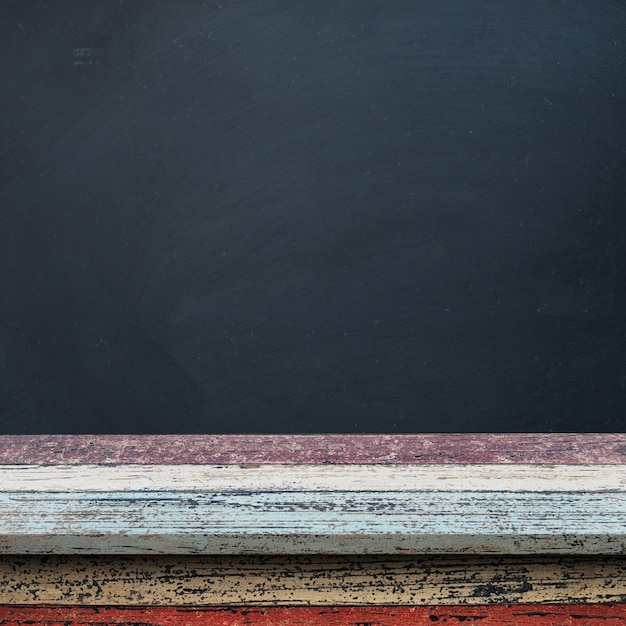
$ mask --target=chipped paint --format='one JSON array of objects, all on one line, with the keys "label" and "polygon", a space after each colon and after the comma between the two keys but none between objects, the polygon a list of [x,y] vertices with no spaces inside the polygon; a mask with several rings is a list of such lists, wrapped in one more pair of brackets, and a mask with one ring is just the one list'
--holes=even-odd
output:
[{"label": "chipped paint", "polygon": [[84,553],[101,554],[315,554],[456,553],[515,554],[547,553],[568,554],[622,554],[626,549],[626,493],[526,492],[307,492],[132,492],[103,492],[34,493],[0,492],[0,554]]},{"label": "chipped paint", "polygon": [[607,603],[626,602],[626,557],[517,557],[455,556],[441,557],[377,556],[223,556],[148,557],[78,556],[49,556],[4,556],[0,561],[0,604],[124,605],[251,606],[284,604],[317,606],[334,605],[468,605],[527,603]]},{"label": "chipped paint", "polygon": [[174,463],[182,464],[297,463],[405,463],[429,464],[472,463],[587,464],[626,464],[626,434],[469,434],[447,435],[181,435],[32,435],[0,436],[0,464],[113,464],[120,463],[159,464]]},{"label": "chipped paint", "polygon": [[334,491],[359,492],[374,491],[405,492],[428,491],[453,492],[591,492],[596,493],[626,491],[626,465],[525,465],[521,464],[377,465],[137,465],[112,465],[0,466],[0,491],[61,493],[65,492],[178,491],[212,492],[217,493],[263,491],[329,492]]}]

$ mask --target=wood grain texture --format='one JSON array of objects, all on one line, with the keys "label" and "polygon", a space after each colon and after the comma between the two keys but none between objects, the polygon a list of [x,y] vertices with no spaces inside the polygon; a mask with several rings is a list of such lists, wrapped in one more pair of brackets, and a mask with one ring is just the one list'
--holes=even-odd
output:
[{"label": "wood grain texture", "polygon": [[522,492],[539,491],[578,492],[626,492],[626,465],[517,465],[510,464],[472,465],[462,464],[440,465],[249,465],[116,465],[0,466],[0,492],[70,492],[169,491],[206,492],[323,491],[362,492],[367,491]]},{"label": "wood grain texture", "polygon": [[506,623],[521,626],[615,626],[626,624],[626,605],[594,605],[544,606],[520,605],[516,606],[465,607],[395,607],[259,608],[221,608],[209,607],[201,609],[169,607],[116,608],[108,607],[95,608],[79,607],[24,607],[0,606],[0,626],[22,626],[36,624],[51,626],[208,626],[313,626],[317,624],[327,626],[418,626],[438,624],[450,625],[476,623],[482,626],[501,626]]},{"label": "wood grain texture", "polygon": [[119,463],[158,464],[323,463],[399,463],[403,464],[492,463],[567,464],[626,464],[626,434],[460,434],[456,435],[171,435],[126,435],[94,436],[84,435],[0,436],[0,464],[115,464]]},{"label": "wood grain texture", "polygon": [[163,557],[61,556],[45,557],[20,555],[0,558],[0,604],[40,605],[45,604],[72,605],[249,606],[275,605],[308,606],[346,605],[464,605],[537,603],[607,603],[626,602],[626,557],[499,557],[471,556],[465,557],[353,556],[268,556],[224,557],[209,556]]},{"label": "wood grain texture", "polygon": [[454,553],[519,554],[542,553],[575,554],[621,554],[626,548],[626,493],[601,493],[391,492],[246,492],[222,493],[186,492],[142,492],[0,493],[0,553],[20,554],[71,553],[116,554],[289,554]]}]

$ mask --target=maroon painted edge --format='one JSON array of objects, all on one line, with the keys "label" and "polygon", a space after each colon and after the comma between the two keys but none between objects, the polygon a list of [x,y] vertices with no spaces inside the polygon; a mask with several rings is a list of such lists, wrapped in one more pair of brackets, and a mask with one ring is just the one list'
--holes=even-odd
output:
[{"label": "maroon painted edge", "polygon": [[524,464],[626,464],[626,434],[468,434],[446,435],[440,434],[374,435],[78,435],[0,436],[0,464],[40,464],[44,465],[75,464],[352,464],[360,463],[391,464],[517,463]]},{"label": "maroon painted edge", "polygon": [[239,607],[185,607],[110,607],[44,606],[36,607],[0,605],[0,625],[13,626],[31,624],[45,624],[49,626],[92,625],[125,625],[134,624],[166,626],[203,626],[210,624],[217,626],[269,626],[306,625],[361,626],[365,624],[420,625],[437,623],[456,624],[479,621],[485,625],[515,624],[533,626],[554,626],[568,624],[584,626],[595,624],[626,624],[626,605],[574,604],[570,605],[517,605],[413,607],[401,606],[371,607]]}]

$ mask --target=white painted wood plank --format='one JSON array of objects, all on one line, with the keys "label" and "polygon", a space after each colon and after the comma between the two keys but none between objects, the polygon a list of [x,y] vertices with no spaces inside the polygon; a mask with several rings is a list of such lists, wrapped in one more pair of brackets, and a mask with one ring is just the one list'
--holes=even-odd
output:
[{"label": "white painted wood plank", "polygon": [[316,553],[356,554],[379,553],[501,553],[622,554],[626,548],[626,493],[548,493],[332,492],[264,492],[244,493],[153,492],[71,493],[0,493],[0,553],[83,553],[106,554],[156,553],[166,554],[199,553],[213,554]]},{"label": "white painted wood plank", "polygon": [[176,465],[130,465],[108,466],[91,465],[31,466],[0,466],[0,491],[26,492],[31,491],[49,492],[161,491],[235,492],[259,491],[431,491],[478,492],[485,491],[518,492],[524,491],[593,492],[626,491],[626,465],[518,465],[484,464],[480,465],[263,465],[256,466]]}]

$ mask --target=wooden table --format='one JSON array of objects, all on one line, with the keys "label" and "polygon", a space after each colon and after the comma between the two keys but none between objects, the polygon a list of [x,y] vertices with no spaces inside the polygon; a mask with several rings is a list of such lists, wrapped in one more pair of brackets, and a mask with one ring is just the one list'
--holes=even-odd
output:
[{"label": "wooden table", "polygon": [[626,624],[626,435],[519,435],[217,436],[0,436],[0,624],[198,624],[233,625],[344,624],[358,625],[431,624]]}]

